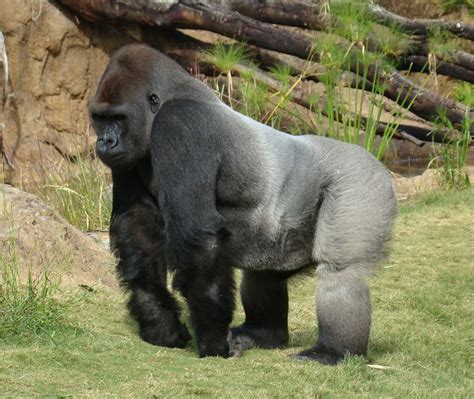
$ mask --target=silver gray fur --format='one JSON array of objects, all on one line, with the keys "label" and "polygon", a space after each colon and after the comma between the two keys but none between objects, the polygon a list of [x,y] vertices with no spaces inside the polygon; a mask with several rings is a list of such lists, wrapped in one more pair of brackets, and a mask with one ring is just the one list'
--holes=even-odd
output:
[{"label": "silver gray fur", "polygon": [[[126,154],[126,164],[133,166],[148,156],[152,165],[139,169],[139,177],[155,199],[160,198],[160,179],[171,179],[170,174],[158,177],[161,168],[166,170],[166,161],[158,156],[167,134],[180,145],[179,150],[192,156],[194,150],[188,140],[190,132],[197,145],[207,147],[196,156],[219,159],[217,170],[210,170],[206,163],[199,164],[180,181],[172,181],[169,186],[194,183],[191,179],[206,182],[208,190],[215,190],[204,200],[190,191],[186,204],[192,203],[201,219],[218,216],[229,235],[221,240],[207,240],[209,247],[202,251],[201,261],[219,258],[206,255],[217,252],[233,264],[215,267],[236,267],[246,270],[284,272],[296,271],[314,266],[318,276],[316,303],[319,332],[318,344],[300,355],[332,365],[346,354],[366,354],[371,321],[371,303],[366,277],[386,253],[396,211],[396,201],[390,176],[384,166],[362,148],[316,135],[291,136],[239,114],[220,101],[208,87],[190,76],[173,61],[156,51],[144,46],[132,45],[119,50],[112,59],[101,83],[91,112],[99,115],[110,110],[110,102],[127,103],[137,121],[137,127],[133,134],[117,132],[121,148],[127,145],[134,148]],[[158,93],[162,103],[156,116],[140,105],[142,90]],[[222,294],[221,287],[210,282],[202,294],[218,302]],[[201,355],[226,355],[227,348],[214,351],[202,350]],[[120,98],[122,91],[138,93],[136,98]],[[173,158],[172,145],[160,154]],[[170,198],[165,206],[174,206],[181,198]],[[172,132],[164,131],[162,126],[181,126]],[[190,231],[199,231],[201,225],[194,226],[190,216]],[[179,217],[188,215],[188,210],[181,208],[183,212],[176,213]],[[249,338],[243,335],[241,340],[248,347]],[[159,213],[166,211],[160,204]]]}]

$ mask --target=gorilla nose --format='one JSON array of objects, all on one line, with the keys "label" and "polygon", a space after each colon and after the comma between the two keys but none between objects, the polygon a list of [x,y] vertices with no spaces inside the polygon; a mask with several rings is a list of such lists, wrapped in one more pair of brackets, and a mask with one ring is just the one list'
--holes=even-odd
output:
[{"label": "gorilla nose", "polygon": [[113,135],[104,135],[106,136],[102,136],[97,139],[97,143],[96,145],[98,150],[102,152],[107,152],[105,151],[110,150],[117,146],[118,142],[117,136]]}]

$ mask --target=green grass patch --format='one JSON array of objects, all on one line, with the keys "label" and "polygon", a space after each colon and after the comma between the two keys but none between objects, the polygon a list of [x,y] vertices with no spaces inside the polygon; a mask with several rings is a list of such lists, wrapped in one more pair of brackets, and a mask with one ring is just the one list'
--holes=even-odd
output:
[{"label": "green grass patch", "polygon": [[[158,397],[222,397],[241,398],[332,397],[343,398],[366,397],[437,397],[442,398],[469,397],[474,390],[473,370],[474,324],[472,313],[474,302],[474,206],[474,189],[434,194],[402,206],[396,225],[391,256],[371,281],[373,304],[373,326],[369,352],[369,364],[387,367],[383,369],[372,368],[360,358],[351,359],[335,368],[292,360],[287,356],[313,344],[316,336],[314,309],[315,278],[306,277],[294,279],[290,285],[290,342],[288,348],[281,350],[250,350],[238,359],[198,358],[194,346],[183,349],[169,349],[151,346],[141,341],[136,334],[136,327],[126,313],[124,295],[119,292],[105,291],[86,292],[83,299],[75,304],[65,316],[67,322],[81,329],[62,329],[51,340],[48,336],[30,342],[4,338],[0,339],[0,392],[7,397],[15,396]],[[240,305],[233,322],[242,322],[243,314]]]},{"label": "green grass patch", "polygon": [[463,82],[458,84],[457,84],[454,89],[454,93],[456,100],[462,102],[472,109],[474,108],[474,84],[472,84],[467,82]]},{"label": "green grass patch", "polygon": [[434,56],[446,61],[451,62],[454,60],[454,52],[460,48],[461,44],[460,39],[446,31],[442,30],[438,28],[434,28],[429,31],[428,40],[428,45],[429,53]]},{"label": "green grass patch", "polygon": [[[470,108],[469,105],[466,109],[465,119],[464,117],[459,137],[451,140],[447,139],[445,144],[435,153],[431,162],[435,164],[439,169],[440,186],[447,190],[458,189],[463,189],[470,186],[471,182],[466,167],[468,159],[468,150],[472,140],[471,133],[471,125],[472,121],[469,115]],[[447,119],[445,110],[439,110],[440,116],[438,120],[439,125],[448,129],[448,131],[453,131],[454,127],[451,122]]]},{"label": "green grass patch", "polygon": [[46,183],[39,188],[39,193],[43,200],[55,208],[68,222],[84,231],[97,230],[107,230],[111,214],[112,200],[112,193],[110,189],[110,179],[107,179],[106,168],[97,158],[92,159],[88,156],[79,156],[72,162],[63,162],[56,167],[44,172]]},{"label": "green grass patch", "polygon": [[[15,228],[12,221],[8,220],[10,224],[9,229],[10,236],[0,242],[0,340],[14,340],[31,339],[45,334],[51,337],[62,328],[64,317],[68,310],[71,303],[71,297],[66,300],[59,287],[60,280],[58,276],[58,271],[63,270],[69,260],[67,256],[60,259],[54,254],[31,254],[31,257],[20,256]],[[5,210],[4,214],[9,215],[8,210]]]},{"label": "green grass patch", "polygon": [[471,16],[474,16],[474,0],[444,0],[441,2],[441,6],[443,10],[443,11],[447,13],[450,12],[458,11],[464,8],[466,8]]}]

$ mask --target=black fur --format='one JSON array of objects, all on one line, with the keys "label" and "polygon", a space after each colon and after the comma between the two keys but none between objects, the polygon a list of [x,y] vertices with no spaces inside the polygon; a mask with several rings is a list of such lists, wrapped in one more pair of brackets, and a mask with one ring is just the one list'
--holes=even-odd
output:
[{"label": "black fur", "polygon": [[139,323],[140,335],[145,341],[157,345],[169,347],[184,347],[191,337],[187,329],[179,320],[179,309],[176,301],[167,288],[167,270],[162,249],[160,245],[160,217],[157,205],[141,182],[139,174],[135,171],[128,172],[113,172],[114,187],[113,192],[113,210],[110,231],[112,249],[119,259],[117,269],[123,286],[131,291],[128,307],[131,314]]},{"label": "black fur", "polygon": [[[173,285],[187,300],[200,356],[233,356],[251,347],[278,348],[288,341],[288,302],[287,279],[292,275],[315,265],[319,274],[317,296],[319,333],[318,344],[297,356],[333,365],[349,354],[366,354],[370,328],[370,296],[364,277],[383,256],[395,212],[395,201],[389,176],[381,165],[361,148],[314,136],[291,137],[236,113],[219,101],[210,89],[190,76],[169,58],[145,46],[133,45],[119,50],[112,58],[89,108],[98,139],[97,154],[113,171],[113,211],[110,230],[112,247],[119,260],[117,268],[123,285],[131,291],[129,311],[138,322],[141,337],[152,344],[183,348],[191,336],[181,321],[177,302],[167,288],[167,272],[174,271]],[[234,308],[234,266],[244,269],[241,294],[246,316],[245,323],[229,331]]]},{"label": "black fur", "polygon": [[250,344],[249,337],[253,342],[253,346],[265,348],[279,348],[284,346],[288,340],[288,296],[287,281],[288,275],[285,273],[278,273],[266,271],[258,272],[249,270],[244,272],[241,287],[241,295],[246,317],[245,322],[240,326],[232,329],[233,338],[238,341],[243,336],[247,338],[244,344],[247,350]]}]

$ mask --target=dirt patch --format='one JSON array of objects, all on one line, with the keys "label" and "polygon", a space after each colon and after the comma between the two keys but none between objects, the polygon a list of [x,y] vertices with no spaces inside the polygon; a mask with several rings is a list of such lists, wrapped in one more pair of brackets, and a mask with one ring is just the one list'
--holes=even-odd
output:
[{"label": "dirt patch", "polygon": [[69,287],[76,287],[80,285],[117,287],[114,271],[115,261],[109,251],[102,245],[78,230],[56,214],[52,209],[40,201],[36,196],[7,185],[0,185],[0,230],[1,266],[6,263],[16,265],[24,282],[29,270],[35,277],[47,271],[54,279],[61,278],[61,285]]},{"label": "dirt patch", "polygon": [[[417,197],[423,194],[434,191],[440,190],[441,186],[441,177],[440,175],[441,171],[437,169],[428,169],[422,175],[411,177],[404,177],[397,175],[394,176],[394,184],[398,201],[402,201]],[[467,171],[471,182],[474,182],[474,166],[467,166]]]}]

